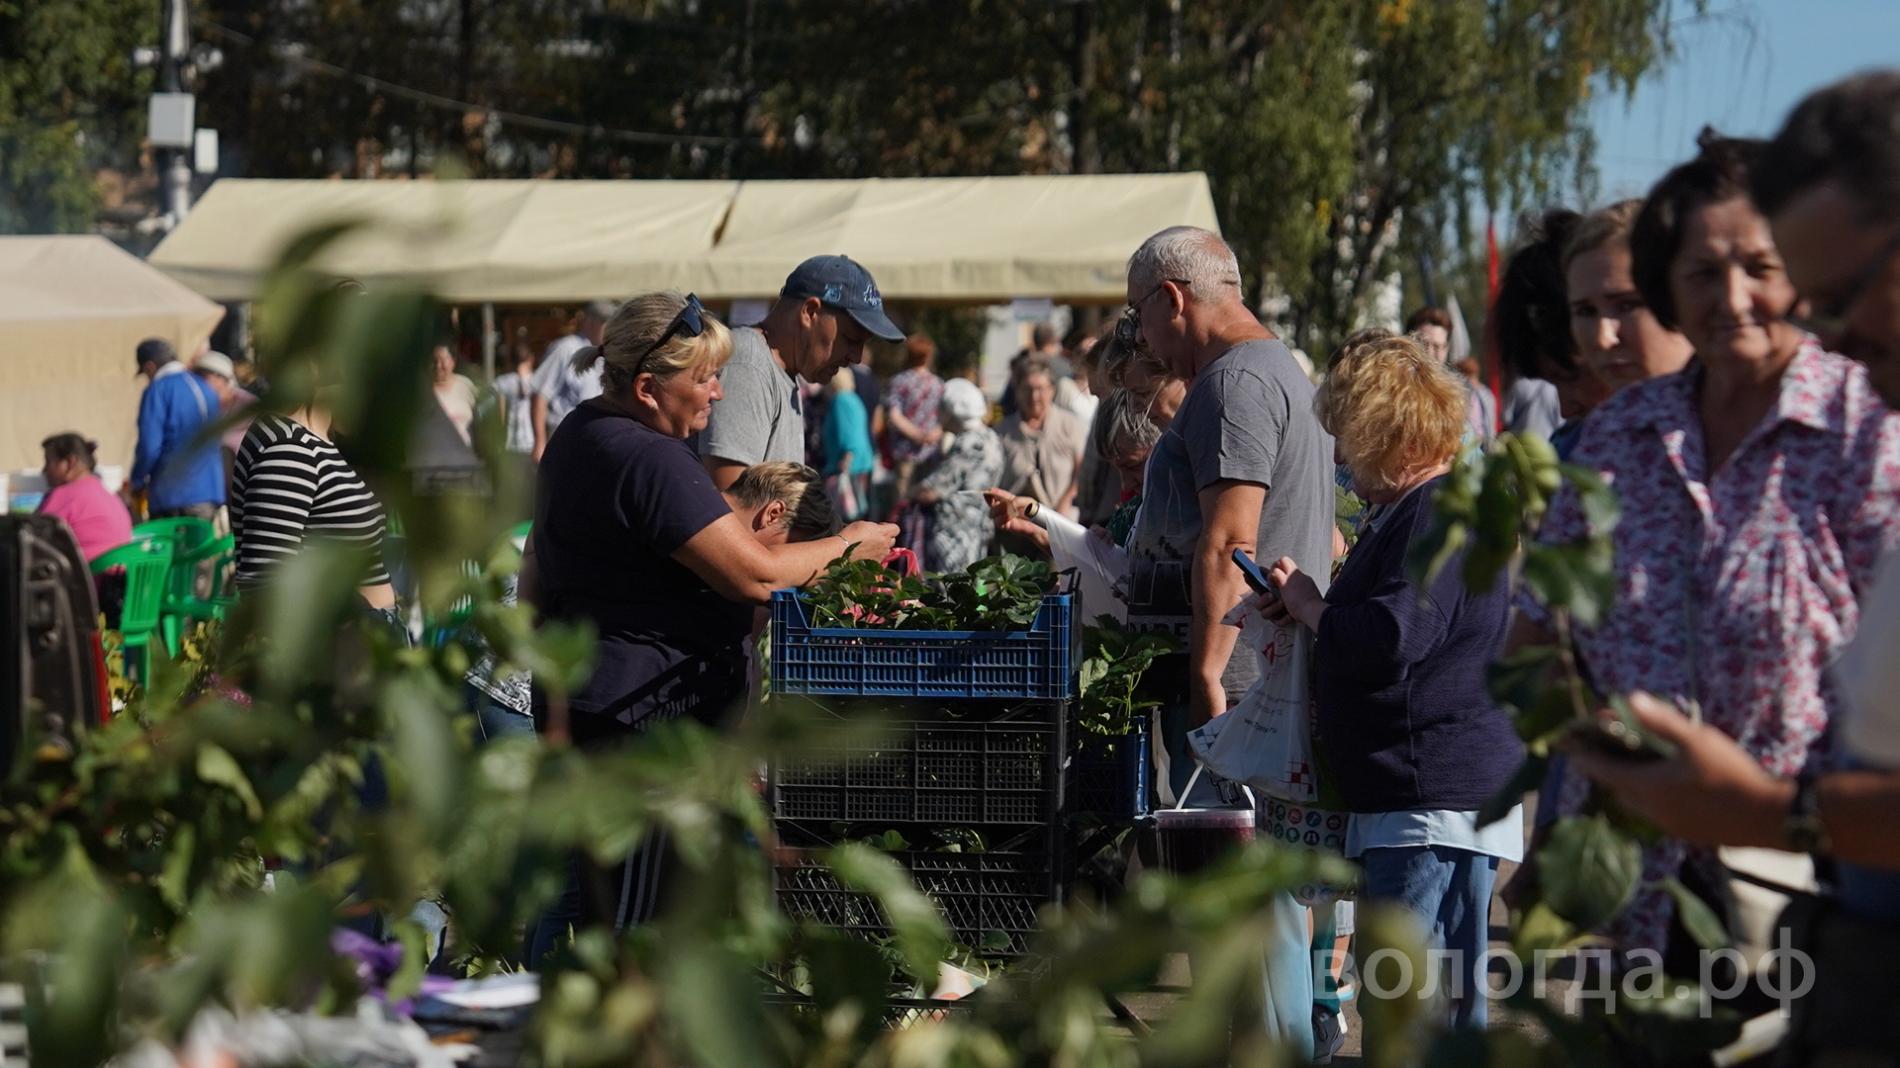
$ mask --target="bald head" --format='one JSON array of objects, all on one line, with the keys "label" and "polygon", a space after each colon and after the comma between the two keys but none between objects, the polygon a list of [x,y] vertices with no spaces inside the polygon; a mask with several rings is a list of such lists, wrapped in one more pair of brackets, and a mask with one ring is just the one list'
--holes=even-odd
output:
[{"label": "bald head", "polygon": [[1130,259],[1128,267],[1128,287],[1131,292],[1147,293],[1166,281],[1172,281],[1182,286],[1190,302],[1197,304],[1239,302],[1241,298],[1241,280],[1237,257],[1220,235],[1199,227],[1177,226],[1160,231],[1146,240]]}]

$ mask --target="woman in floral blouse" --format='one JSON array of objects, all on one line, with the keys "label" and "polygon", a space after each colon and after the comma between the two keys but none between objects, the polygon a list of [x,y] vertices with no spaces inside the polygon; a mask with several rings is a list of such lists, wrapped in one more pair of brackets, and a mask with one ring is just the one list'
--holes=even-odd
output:
[{"label": "woman in floral blouse", "polygon": [[927,543],[927,566],[934,571],[960,571],[984,557],[994,530],[981,491],[995,485],[1003,469],[1003,453],[996,433],[985,424],[989,404],[975,384],[963,379],[950,379],[944,386],[941,412],[943,427],[950,435],[933,469],[922,480],[914,499],[930,509]]},{"label": "woman in floral blouse", "polygon": [[[1694,344],[1696,358],[1680,372],[1627,386],[1590,417],[1571,461],[1602,474],[1619,496],[1622,516],[1613,533],[1618,594],[1599,626],[1576,633],[1577,645],[1598,689],[1607,695],[1643,690],[1699,711],[1776,775],[1792,778],[1825,753],[1827,728],[1840,699],[1824,670],[1853,636],[1877,560],[1900,536],[1900,424],[1871,389],[1863,367],[1827,351],[1790,319],[1798,304],[1765,221],[1747,195],[1748,173],[1761,144],[1704,135],[1699,157],[1671,171],[1649,195],[1630,235],[1636,285],[1662,326],[1680,330]],[[1642,891],[1610,932],[1622,949],[1665,950],[1664,966],[1675,973],[1692,947],[1678,926],[1672,933],[1673,901],[1656,883],[1674,874],[1707,890],[1724,889],[1726,878],[1710,855],[1666,839],[1645,849]],[[1577,496],[1560,493],[1539,536],[1546,542],[1568,542],[1590,528]],[[1550,640],[1545,608],[1523,595],[1518,640]],[[1585,789],[1573,779],[1556,802],[1566,815],[1580,809]]]}]

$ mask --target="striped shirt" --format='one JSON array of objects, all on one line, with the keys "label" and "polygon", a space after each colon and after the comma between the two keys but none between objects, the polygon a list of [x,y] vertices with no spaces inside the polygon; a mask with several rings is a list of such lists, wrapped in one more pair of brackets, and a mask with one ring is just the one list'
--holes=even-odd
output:
[{"label": "striped shirt", "polygon": [[361,549],[369,557],[363,587],[390,583],[382,558],[385,521],[381,506],[361,478],[332,444],[293,420],[274,414],[258,417],[246,435],[235,464],[229,509],[237,552],[235,581],[242,588],[255,588],[266,581],[275,565],[298,554],[307,540],[327,540]]}]

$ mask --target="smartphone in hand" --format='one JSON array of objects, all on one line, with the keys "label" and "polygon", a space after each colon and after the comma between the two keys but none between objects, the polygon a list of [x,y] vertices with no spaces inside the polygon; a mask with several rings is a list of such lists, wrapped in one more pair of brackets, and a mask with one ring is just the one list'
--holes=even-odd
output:
[{"label": "smartphone in hand", "polygon": [[1241,548],[1235,548],[1232,553],[1233,562],[1239,567],[1248,586],[1257,592],[1271,598],[1278,598],[1278,591],[1269,578],[1249,556]]}]

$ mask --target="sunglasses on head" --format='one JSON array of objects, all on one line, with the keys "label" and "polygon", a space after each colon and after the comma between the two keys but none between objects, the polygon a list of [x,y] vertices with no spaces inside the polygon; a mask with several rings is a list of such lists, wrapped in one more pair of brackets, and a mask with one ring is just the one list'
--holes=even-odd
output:
[{"label": "sunglasses on head", "polygon": [[636,363],[636,376],[643,371],[646,360],[655,352],[676,336],[698,337],[705,331],[705,309],[696,294],[688,294],[684,305],[657,340],[643,352]]}]

